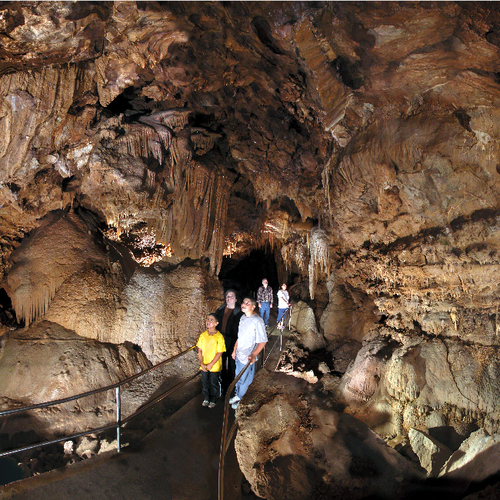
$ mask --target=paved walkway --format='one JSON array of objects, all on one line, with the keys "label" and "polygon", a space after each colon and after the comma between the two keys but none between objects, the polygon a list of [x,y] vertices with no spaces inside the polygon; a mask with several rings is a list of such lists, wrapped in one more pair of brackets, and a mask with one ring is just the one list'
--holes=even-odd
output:
[{"label": "paved walkway", "polygon": [[[147,436],[136,449],[123,448],[122,453],[112,452],[34,477],[0,487],[0,498],[39,500],[72,499],[85,500],[107,500],[111,499],[136,500],[158,499],[163,500],[209,500],[217,498],[217,473],[223,406],[221,401],[212,411],[201,406],[202,398],[200,394]],[[240,489],[242,473],[234,473],[235,455],[228,457],[230,473],[226,475],[228,491],[227,500],[236,500]]]},{"label": "paved walkway", "polygon": [[[144,438],[135,449],[124,447],[121,453],[111,452],[59,469],[0,487],[0,499],[21,500],[154,500],[216,500],[219,452],[223,412],[223,399],[212,410],[201,406],[202,398],[200,381],[196,379],[201,392]],[[257,498],[242,487],[243,476],[238,467],[234,447],[231,446],[226,457],[224,500],[248,500]],[[266,368],[274,370],[278,353],[273,353]],[[230,409],[230,416],[234,419],[234,412]]]}]

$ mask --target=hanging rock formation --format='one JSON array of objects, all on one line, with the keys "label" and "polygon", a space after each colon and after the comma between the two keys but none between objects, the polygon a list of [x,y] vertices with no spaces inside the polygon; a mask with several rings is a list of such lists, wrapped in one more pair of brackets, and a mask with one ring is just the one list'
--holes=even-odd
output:
[{"label": "hanging rock formation", "polygon": [[358,2],[8,2],[0,8],[0,334],[46,319],[94,340],[137,343],[152,362],[188,347],[203,326],[203,316],[222,300],[218,272],[245,259],[252,250],[266,250],[275,257],[279,281],[289,283],[292,299],[300,306],[294,315],[295,338],[283,360],[283,370],[318,386],[325,398],[342,401],[346,411],[375,429],[392,445],[408,451],[413,428],[455,451],[475,431],[498,433],[499,412],[497,374],[499,287],[500,111],[500,10],[494,2]]}]

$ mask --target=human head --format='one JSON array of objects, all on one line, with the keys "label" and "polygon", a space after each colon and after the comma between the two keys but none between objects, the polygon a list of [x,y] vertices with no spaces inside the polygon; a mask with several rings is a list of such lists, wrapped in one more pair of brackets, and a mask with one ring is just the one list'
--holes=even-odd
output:
[{"label": "human head", "polygon": [[208,329],[212,327],[214,328],[218,325],[218,321],[215,315],[213,314],[208,314],[206,318],[206,325],[207,329]]},{"label": "human head", "polygon": [[263,286],[266,288],[268,285],[268,281],[265,277],[262,281]]},{"label": "human head", "polygon": [[282,290],[286,290],[287,288],[287,286],[284,282],[281,286]]},{"label": "human head", "polygon": [[250,316],[254,314],[257,306],[257,301],[256,303],[255,299],[249,297],[245,297],[243,301],[241,306],[241,310],[246,316]]},{"label": "human head", "polygon": [[237,301],[236,291],[229,289],[225,292],[225,298],[226,306],[231,309],[234,309]]}]

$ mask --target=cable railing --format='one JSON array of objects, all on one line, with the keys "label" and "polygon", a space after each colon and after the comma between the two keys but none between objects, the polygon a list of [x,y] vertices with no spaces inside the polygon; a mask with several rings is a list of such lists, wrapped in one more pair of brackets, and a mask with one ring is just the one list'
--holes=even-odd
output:
[{"label": "cable railing", "polygon": [[121,432],[122,426],[145,411],[158,403],[185,385],[198,376],[200,372],[198,371],[193,375],[181,381],[174,386],[140,407],[130,415],[122,419],[121,410],[121,387],[183,356],[192,350],[196,347],[195,345],[155,365],[127,378],[110,385],[100,388],[64,398],[8,410],[0,411],[0,418],[23,412],[54,406],[111,390],[115,389],[116,418],[116,422],[101,427],[83,431],[59,438],[29,445],[7,451],[0,452],[0,458],[33,449],[47,446],[61,442],[74,439],[91,434],[97,434],[107,430],[116,429],[117,439],[117,452],[121,453]]},{"label": "cable railing", "polygon": [[[222,430],[219,455],[218,476],[218,500],[223,500],[224,480],[224,475],[225,457],[236,431],[237,423],[235,419],[228,433],[229,417],[229,400],[236,384],[240,379],[251,364],[250,360],[230,385],[227,390],[224,402],[224,408]],[[291,311],[291,305],[286,311],[279,322],[275,325],[267,335],[268,340],[277,328],[280,332],[278,337],[269,350],[267,356],[265,354],[265,348],[261,351],[262,357],[262,367],[264,367],[277,344],[279,343],[281,352],[283,346],[282,341],[282,336],[286,319],[290,325]],[[282,326],[279,328],[280,322]]]}]

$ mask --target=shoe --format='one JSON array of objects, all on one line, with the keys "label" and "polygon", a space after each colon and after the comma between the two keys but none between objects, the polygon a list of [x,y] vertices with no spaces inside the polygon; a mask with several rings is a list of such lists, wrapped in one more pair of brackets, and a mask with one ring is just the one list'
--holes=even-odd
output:
[{"label": "shoe", "polygon": [[215,407],[216,405],[216,403],[215,402],[211,402],[208,404],[208,408],[211,409]]},{"label": "shoe", "polygon": [[232,404],[231,405],[231,406],[235,411],[239,405],[240,402],[238,401],[236,402]]},{"label": "shoe", "polygon": [[205,407],[209,406],[210,402],[208,400],[204,400],[202,404],[203,407]]},{"label": "shoe", "polygon": [[236,395],[231,398],[230,397],[229,404],[233,405],[232,404],[239,402],[241,398],[238,396]]}]

